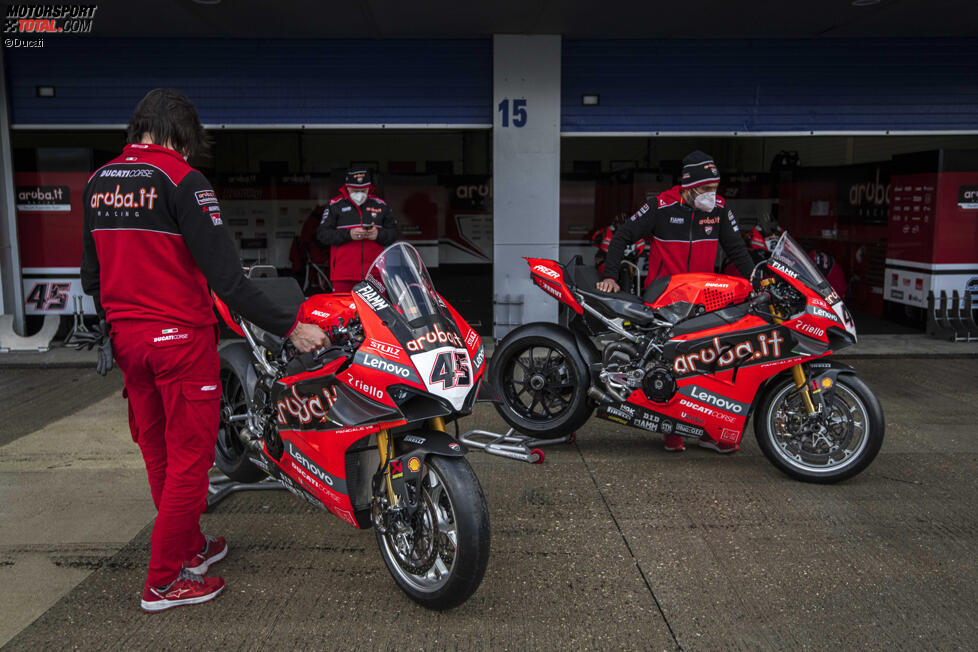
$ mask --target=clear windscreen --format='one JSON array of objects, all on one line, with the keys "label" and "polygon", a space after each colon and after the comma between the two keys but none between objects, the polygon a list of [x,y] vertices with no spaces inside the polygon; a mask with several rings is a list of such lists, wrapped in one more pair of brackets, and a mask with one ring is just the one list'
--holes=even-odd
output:
[{"label": "clear windscreen", "polygon": [[801,247],[785,231],[780,238],[767,263],[775,268],[779,265],[808,286],[817,292],[831,304],[838,302],[840,299],[818,268]]},{"label": "clear windscreen", "polygon": [[412,328],[431,322],[433,318],[441,319],[445,316],[432,282],[419,253],[412,245],[399,241],[385,249],[374,261],[365,277],[406,320]]}]

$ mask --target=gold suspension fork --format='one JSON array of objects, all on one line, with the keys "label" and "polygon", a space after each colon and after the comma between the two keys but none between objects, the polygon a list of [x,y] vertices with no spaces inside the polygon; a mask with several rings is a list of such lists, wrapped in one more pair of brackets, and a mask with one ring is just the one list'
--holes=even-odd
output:
[{"label": "gold suspension fork", "polygon": [[[804,405],[808,414],[812,414],[816,412],[808,386],[807,379],[802,364],[799,363],[791,367],[792,376],[797,389],[801,391]],[[779,316],[775,316],[774,322],[780,325],[784,321]],[[777,311],[772,308],[772,314],[778,315]]]},{"label": "gold suspension fork", "polygon": [[815,408],[813,404],[809,390],[805,373],[800,363],[791,367],[793,378],[797,389],[801,390],[802,396],[806,411],[810,414],[815,413]]},{"label": "gold suspension fork", "polygon": [[[380,455],[381,468],[387,467],[388,457],[388,448],[390,444],[390,437],[388,429],[382,429],[377,434],[377,443]],[[389,468],[387,468],[384,475],[389,504],[392,507],[397,505],[398,499],[392,487]]]},{"label": "gold suspension fork", "polygon": [[446,428],[444,418],[439,416],[440,417],[434,417],[428,420],[428,424],[427,424],[430,429],[442,432],[446,432]]}]

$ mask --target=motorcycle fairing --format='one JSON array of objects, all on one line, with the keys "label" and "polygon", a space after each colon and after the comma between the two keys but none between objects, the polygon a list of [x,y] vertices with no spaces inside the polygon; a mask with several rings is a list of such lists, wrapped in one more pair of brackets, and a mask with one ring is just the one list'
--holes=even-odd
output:
[{"label": "motorcycle fairing", "polygon": [[[484,364],[484,354],[478,334],[439,295],[433,295],[438,308],[438,313],[422,314],[409,321],[406,315],[390,304],[371,282],[367,281],[356,286],[354,296],[368,342],[388,334],[396,340],[405,356],[396,362],[403,365],[405,357],[416,373],[407,377],[401,374],[396,382],[418,388],[447,401],[456,411],[463,411],[470,393],[478,387]],[[385,403],[395,405],[388,393],[377,386],[380,382],[392,384],[390,374],[372,369],[360,369],[357,374],[376,379],[377,384],[357,384],[351,376],[350,382],[357,390]],[[469,345],[480,345],[475,353],[479,358],[478,377]],[[389,378],[377,377],[382,372]]]},{"label": "motorcycle fairing", "polygon": [[[599,418],[653,432],[684,434],[690,436],[702,436],[706,430],[697,425],[649,408],[630,400],[624,403],[604,404],[599,407],[595,415]],[[681,430],[676,428],[682,426]]]},{"label": "motorcycle fairing", "polygon": [[[854,321],[839,295],[817,267],[794,240],[785,231],[780,238],[767,262],[767,267],[806,296],[806,312],[827,322],[835,322],[830,326],[844,329],[855,343],[857,336]],[[819,297],[811,297],[812,293],[816,293]],[[825,310],[826,303],[831,312]]]},{"label": "motorcycle fairing", "polygon": [[751,315],[735,323],[725,327],[682,336],[668,341],[663,349],[664,357],[672,363],[672,371],[678,379],[693,374],[710,374],[783,360],[793,364],[797,361],[793,348],[797,342],[794,332],[784,327],[770,324]]},{"label": "motorcycle fairing", "polygon": [[347,452],[352,445],[389,424],[337,429],[328,433],[328,437],[320,436],[327,433],[279,429],[285,451],[279,461],[267,456],[265,461],[273,465],[271,474],[285,484],[290,490],[320,507],[328,510],[347,523],[360,528],[349,493],[348,478],[345,461]]},{"label": "motorcycle fairing", "polygon": [[534,283],[547,293],[561,302],[566,304],[578,314],[583,314],[583,309],[579,302],[575,299],[567,284],[564,273],[564,268],[554,260],[524,257],[531,269],[531,277]]},{"label": "motorcycle fairing", "polygon": [[[829,351],[823,346],[802,345],[804,338],[785,326],[773,325],[753,315],[748,315],[735,323],[703,331],[686,334],[669,341],[664,348],[664,357],[672,362],[671,372],[676,379],[677,387],[676,394],[664,404],[653,403],[640,388],[629,396],[626,407],[620,404],[616,407],[621,413],[629,406],[636,414],[627,416],[628,424],[648,430],[694,437],[707,434],[715,440],[733,444],[739,443],[759,388],[770,377],[802,360],[828,355]],[[618,420],[626,417],[602,409],[597,416],[604,418],[617,415]]]}]

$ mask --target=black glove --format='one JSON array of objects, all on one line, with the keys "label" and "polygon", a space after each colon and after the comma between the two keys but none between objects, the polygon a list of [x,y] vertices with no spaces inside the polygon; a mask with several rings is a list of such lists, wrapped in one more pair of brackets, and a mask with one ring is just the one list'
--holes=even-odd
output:
[{"label": "black glove", "polygon": [[70,342],[78,350],[85,349],[89,350],[98,345],[98,357],[96,368],[98,374],[104,376],[113,368],[113,356],[108,326],[103,318],[98,326],[87,332],[73,333]]},{"label": "black glove", "polygon": [[[98,353],[98,358],[96,368],[97,373],[101,376],[105,376],[113,367],[113,353],[111,340],[107,333],[99,344]],[[105,328],[105,322],[101,322],[100,326]]]}]

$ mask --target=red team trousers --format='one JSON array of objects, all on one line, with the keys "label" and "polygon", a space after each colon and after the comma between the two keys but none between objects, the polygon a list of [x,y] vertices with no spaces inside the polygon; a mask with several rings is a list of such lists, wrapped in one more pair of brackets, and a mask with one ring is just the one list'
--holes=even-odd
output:
[{"label": "red team trousers", "polygon": [[151,322],[124,321],[112,323],[112,343],[116,361],[123,374],[129,403],[129,420],[133,439],[140,447],[146,466],[152,498],[157,511],[151,539],[151,552],[147,586],[163,586],[176,579],[184,562],[191,559],[204,548],[205,541],[198,522],[206,507],[209,468],[213,465],[219,421],[220,397],[219,360],[216,348],[217,332],[214,326],[190,327]]}]

